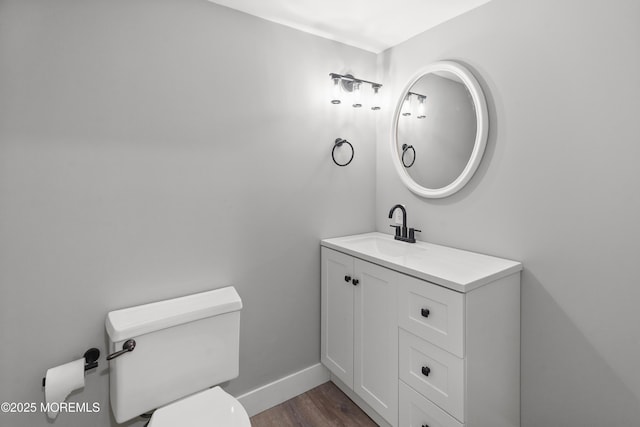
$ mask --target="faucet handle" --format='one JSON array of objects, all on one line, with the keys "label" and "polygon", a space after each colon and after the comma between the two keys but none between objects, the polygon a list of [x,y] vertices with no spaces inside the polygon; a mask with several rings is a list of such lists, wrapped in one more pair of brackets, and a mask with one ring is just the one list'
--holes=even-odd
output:
[{"label": "faucet handle", "polygon": [[409,233],[408,238],[414,242],[415,242],[415,232],[421,232],[421,230],[412,228],[409,228]]},{"label": "faucet handle", "polygon": [[401,236],[401,226],[397,225],[390,225],[390,227],[395,228],[395,236]]}]

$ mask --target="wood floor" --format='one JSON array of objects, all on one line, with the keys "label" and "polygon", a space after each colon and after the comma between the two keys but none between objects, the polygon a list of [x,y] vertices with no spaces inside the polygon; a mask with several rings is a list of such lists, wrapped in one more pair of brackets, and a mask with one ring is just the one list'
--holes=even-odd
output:
[{"label": "wood floor", "polygon": [[328,382],[270,409],[258,414],[251,418],[251,427],[378,427],[375,423],[339,389],[332,382]]}]

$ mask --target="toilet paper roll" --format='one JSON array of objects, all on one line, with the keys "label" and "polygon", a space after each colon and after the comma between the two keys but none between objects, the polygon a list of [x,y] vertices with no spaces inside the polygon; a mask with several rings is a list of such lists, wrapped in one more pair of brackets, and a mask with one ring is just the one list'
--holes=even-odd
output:
[{"label": "toilet paper roll", "polygon": [[60,403],[64,402],[71,392],[84,387],[85,383],[84,369],[85,359],[81,358],[72,362],[48,369],[46,374],[45,387],[45,401],[49,410],[47,414],[49,418],[54,419],[57,417]]}]

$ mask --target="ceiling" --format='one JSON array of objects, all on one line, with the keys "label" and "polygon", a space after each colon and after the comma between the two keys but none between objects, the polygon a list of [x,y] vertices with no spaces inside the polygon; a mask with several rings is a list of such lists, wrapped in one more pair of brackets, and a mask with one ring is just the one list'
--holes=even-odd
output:
[{"label": "ceiling", "polygon": [[396,45],[422,32],[490,1],[491,0],[209,0],[209,1],[309,33],[377,53]]}]

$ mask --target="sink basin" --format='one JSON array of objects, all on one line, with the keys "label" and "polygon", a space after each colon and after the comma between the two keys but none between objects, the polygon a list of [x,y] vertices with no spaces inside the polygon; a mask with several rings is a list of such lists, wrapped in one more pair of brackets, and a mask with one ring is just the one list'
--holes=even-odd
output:
[{"label": "sink basin", "polygon": [[377,236],[365,236],[356,238],[345,243],[355,251],[367,253],[371,255],[386,258],[391,258],[406,257],[414,254],[418,254],[426,251],[426,249],[411,243],[403,242]]}]

